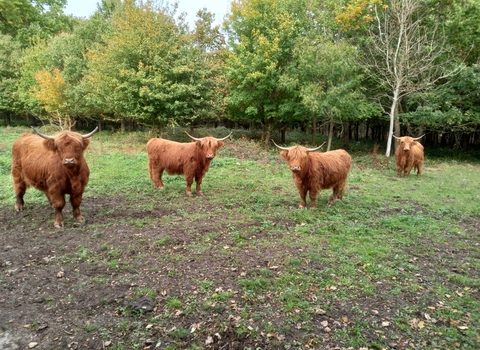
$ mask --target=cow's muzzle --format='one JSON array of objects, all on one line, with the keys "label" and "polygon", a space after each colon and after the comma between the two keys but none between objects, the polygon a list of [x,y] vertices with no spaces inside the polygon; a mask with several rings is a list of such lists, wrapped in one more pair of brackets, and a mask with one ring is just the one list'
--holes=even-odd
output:
[{"label": "cow's muzzle", "polygon": [[75,164],[75,159],[73,158],[65,158],[64,161],[64,165],[68,167],[74,166]]},{"label": "cow's muzzle", "polygon": [[216,156],[213,154],[207,154],[206,157],[208,159],[212,159]]},{"label": "cow's muzzle", "polygon": [[293,166],[290,168],[292,172],[296,172],[295,173],[300,171],[301,170],[300,166]]}]

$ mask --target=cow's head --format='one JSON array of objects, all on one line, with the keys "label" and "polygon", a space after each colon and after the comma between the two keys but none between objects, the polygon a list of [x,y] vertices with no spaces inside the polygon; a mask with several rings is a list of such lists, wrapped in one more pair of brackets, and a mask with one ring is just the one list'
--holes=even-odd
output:
[{"label": "cow's head", "polygon": [[209,137],[197,138],[192,136],[185,131],[186,134],[194,141],[201,151],[201,153],[205,155],[206,159],[210,160],[214,158],[218,149],[224,145],[224,141],[232,135],[232,131],[230,134],[223,138],[218,139],[213,137]]},{"label": "cow's head", "polygon": [[401,137],[397,137],[393,135],[393,136],[399,143],[399,147],[405,152],[406,152],[410,151],[411,147],[417,144],[417,140],[418,140],[424,136],[425,135],[419,136],[421,137],[414,138],[407,136]]},{"label": "cow's head", "polygon": [[305,164],[308,158],[308,153],[316,151],[320,149],[324,144],[314,148],[307,148],[299,145],[290,147],[282,147],[278,145],[272,140],[276,147],[281,150],[280,154],[282,158],[286,160],[292,172],[297,173],[301,171],[305,166]]},{"label": "cow's head", "polygon": [[63,165],[67,167],[74,167],[79,164],[80,161],[83,157],[83,153],[89,144],[91,136],[98,131],[98,127],[88,134],[82,135],[78,133],[69,131],[63,131],[54,136],[48,136],[41,133],[32,127],[33,130],[41,137],[45,139],[43,143],[45,147],[49,150],[56,152],[61,160]]}]

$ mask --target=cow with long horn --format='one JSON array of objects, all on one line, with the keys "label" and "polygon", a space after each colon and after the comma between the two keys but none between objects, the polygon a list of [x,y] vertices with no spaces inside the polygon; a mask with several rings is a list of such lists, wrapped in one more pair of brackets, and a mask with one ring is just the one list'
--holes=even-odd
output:
[{"label": "cow with long horn", "polygon": [[412,168],[416,169],[417,175],[421,174],[423,170],[424,158],[424,148],[422,144],[417,141],[425,135],[416,138],[408,137],[410,136],[397,137],[393,135],[393,137],[397,140],[399,144],[396,150],[395,155],[397,174],[397,176],[401,176],[403,170],[403,176],[406,177],[410,174]]},{"label": "cow with long horn", "polygon": [[164,188],[162,177],[164,171],[171,175],[184,175],[187,184],[185,193],[189,196],[192,196],[191,186],[195,179],[196,185],[196,194],[203,195],[201,188],[202,179],[209,169],[210,163],[216,155],[217,150],[224,145],[224,141],[232,135],[232,133],[222,138],[209,137],[197,138],[185,132],[194,142],[185,143],[181,143],[160,138],[153,138],[149,140],[146,146],[148,157],[148,166],[150,178],[156,187],[160,189]]},{"label": "cow with long horn", "polygon": [[283,159],[287,161],[293,176],[294,182],[298,190],[301,200],[298,208],[306,208],[306,197],[308,192],[310,200],[310,208],[316,208],[316,199],[321,190],[330,188],[334,191],[328,201],[328,205],[332,205],[336,201],[342,199],[345,191],[348,174],[351,168],[352,161],[350,156],[346,151],[341,149],[322,153],[314,152],[320,149],[323,145],[313,148],[307,148],[299,145],[290,147],[282,147],[278,145],[272,140],[276,147],[281,150],[280,154]]},{"label": "cow with long horn", "polygon": [[91,136],[98,131],[98,127],[88,134],[83,135],[70,131],[63,131],[54,136],[48,136],[31,127],[37,135],[25,133],[12,144],[12,174],[16,199],[15,209],[21,212],[24,208],[24,195],[28,187],[31,186],[45,193],[54,211],[54,227],[59,228],[64,228],[64,221],[62,211],[65,205],[65,195],[69,194],[74,218],[77,222],[83,219],[80,209],[83,193],[89,179],[89,169],[83,154],[89,144]]}]

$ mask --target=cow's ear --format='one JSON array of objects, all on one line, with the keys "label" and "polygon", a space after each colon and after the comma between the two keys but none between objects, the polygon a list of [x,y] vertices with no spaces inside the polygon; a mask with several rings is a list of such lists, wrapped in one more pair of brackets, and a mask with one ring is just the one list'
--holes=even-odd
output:
[{"label": "cow's ear", "polygon": [[218,147],[218,148],[222,147],[224,144],[225,143],[221,140],[219,140],[217,141]]},{"label": "cow's ear", "polygon": [[44,147],[48,149],[48,150],[55,151],[56,149],[55,140],[53,139],[44,139],[43,143]]},{"label": "cow's ear", "polygon": [[288,152],[288,150],[282,150],[280,153],[281,157],[286,160],[287,160]]},{"label": "cow's ear", "polygon": [[90,138],[83,138],[83,146],[84,150],[87,148],[90,142]]}]

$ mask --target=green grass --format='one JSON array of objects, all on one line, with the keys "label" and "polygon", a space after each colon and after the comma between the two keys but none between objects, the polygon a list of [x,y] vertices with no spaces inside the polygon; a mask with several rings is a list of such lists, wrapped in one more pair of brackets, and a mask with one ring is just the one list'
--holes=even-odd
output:
[{"label": "green grass", "polygon": [[[83,324],[88,333],[109,334],[101,339],[113,339],[112,348],[135,348],[144,339],[156,336],[164,349],[202,348],[207,337],[219,333],[224,339],[257,340],[259,348],[322,348],[325,340],[340,347],[387,348],[391,346],[428,349],[480,348],[480,235],[480,163],[426,156],[425,171],[420,177],[397,178],[393,158],[376,161],[367,152],[351,151],[354,163],[343,200],[330,207],[326,205],[331,190],[322,191],[315,210],[298,210],[299,197],[288,168],[275,150],[236,137],[221,148],[202,184],[205,197],[186,198],[184,177],[164,175],[165,191],[155,190],[148,176],[145,143],[151,135],[142,133],[122,134],[101,133],[94,136],[85,155],[91,170],[90,181],[84,194],[85,202],[99,203],[95,210],[96,220],[85,227],[72,227],[72,218],[66,218],[66,232],[78,232],[75,248],[57,247],[55,262],[72,268],[97,267],[99,272],[82,282],[90,287],[120,284],[129,286],[126,298],[131,300],[146,294],[157,301],[157,311],[151,315],[120,314],[115,325],[92,320]],[[14,197],[10,172],[11,144],[22,132],[11,128],[0,130],[0,208],[11,231],[22,221],[13,214]],[[49,207],[44,195],[31,188],[25,197],[28,208]],[[53,216],[34,222],[37,230],[53,222]],[[74,302],[74,297],[67,294],[62,299]]]}]

